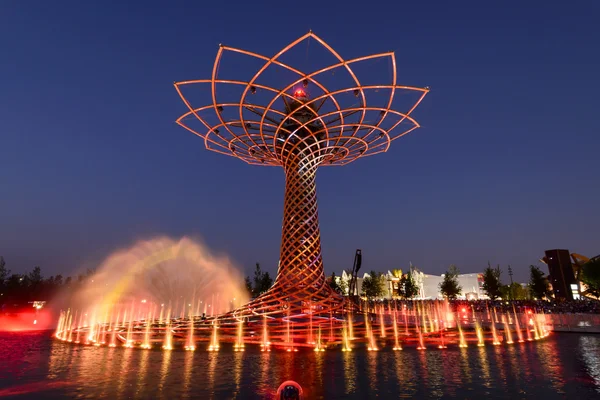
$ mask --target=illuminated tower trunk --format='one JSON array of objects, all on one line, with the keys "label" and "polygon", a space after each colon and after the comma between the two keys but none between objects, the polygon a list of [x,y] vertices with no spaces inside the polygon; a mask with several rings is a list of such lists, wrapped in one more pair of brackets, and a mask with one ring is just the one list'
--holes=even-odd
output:
[{"label": "illuminated tower trunk", "polygon": [[[349,301],[332,289],[325,278],[322,261],[315,181],[318,165],[344,165],[359,158],[387,151],[392,141],[416,129],[419,125],[410,115],[430,89],[397,85],[396,61],[393,52],[389,52],[345,60],[318,36],[310,32],[291,43],[271,57],[227,46],[220,46],[215,61],[211,78],[177,82],[175,88],[189,110],[177,120],[178,125],[203,138],[207,149],[236,157],[250,164],[283,167],[286,179],[282,235],[278,273],[274,285],[244,305],[218,317],[224,332],[228,323],[235,330],[241,321],[259,322],[268,328],[269,334],[275,340],[289,341],[290,327],[298,338],[312,342],[313,324],[317,323],[319,332],[327,323],[330,337],[333,337],[335,314],[355,307],[354,300]],[[309,39],[317,42],[339,62],[306,74],[281,60],[285,53]],[[264,63],[248,81],[219,78],[219,67],[225,53],[251,57]],[[391,78],[373,85],[362,85],[352,67],[356,64],[376,59],[388,59],[393,67]],[[212,98],[212,103],[199,107],[182,94],[182,88],[206,84],[206,94]],[[266,71],[272,71],[273,66],[294,74],[292,80],[268,84],[268,75],[263,80]],[[335,73],[339,78],[346,76],[346,86],[336,80],[336,89],[327,88],[321,78]],[[409,111],[397,111],[391,107],[406,91],[420,95],[402,102]],[[240,90],[221,91],[225,86],[242,89],[240,98],[234,97]],[[372,97],[382,100],[374,104]],[[223,102],[224,96],[228,96],[230,100]]]},{"label": "illuminated tower trunk", "polygon": [[[321,292],[325,282],[321,252],[321,248],[316,189],[316,173],[319,160],[307,145],[303,151],[290,151],[290,155],[284,162],[284,168],[286,179],[280,260],[276,284],[288,294],[290,307],[294,308],[301,306],[300,301],[311,301],[317,292]],[[323,299],[313,299],[318,301]]]}]

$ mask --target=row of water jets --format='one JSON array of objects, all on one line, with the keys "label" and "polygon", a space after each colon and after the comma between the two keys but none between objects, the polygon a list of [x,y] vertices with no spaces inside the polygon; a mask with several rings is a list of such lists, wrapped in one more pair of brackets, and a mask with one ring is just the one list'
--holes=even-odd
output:
[{"label": "row of water jets", "polygon": [[[394,302],[387,305],[364,306],[362,311],[350,311],[325,318],[308,313],[308,322],[294,323],[292,316],[281,319],[273,327],[273,318],[264,315],[254,322],[252,330],[243,319],[231,322],[222,321],[211,312],[211,304],[201,301],[174,307],[150,303],[143,300],[126,306],[121,305],[97,307],[90,311],[67,310],[60,313],[55,337],[63,341],[98,346],[106,345],[110,347],[121,345],[127,348],[139,347],[143,349],[149,349],[160,346],[165,350],[172,350],[176,343],[182,343],[185,350],[195,351],[199,342],[208,342],[207,351],[219,351],[221,342],[233,342],[233,351],[244,351],[246,344],[259,344],[261,351],[270,351],[273,346],[289,352],[298,351],[298,347],[312,347],[315,352],[321,352],[330,347],[341,347],[341,351],[352,351],[356,343],[364,342],[368,351],[378,351],[380,346],[389,343],[394,351],[403,350],[403,344],[415,342],[417,350],[424,350],[433,344],[443,350],[449,344],[457,344],[461,349],[471,344],[483,347],[487,341],[496,345],[537,340],[548,335],[544,314],[528,310],[524,313],[510,312],[499,312],[493,307],[478,313],[471,307],[451,312],[448,302]],[[221,328],[227,328],[228,334],[219,335]]]}]

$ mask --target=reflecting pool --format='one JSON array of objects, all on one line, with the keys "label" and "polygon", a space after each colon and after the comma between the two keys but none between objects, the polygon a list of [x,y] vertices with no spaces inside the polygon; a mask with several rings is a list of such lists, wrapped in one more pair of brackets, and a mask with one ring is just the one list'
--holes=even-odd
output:
[{"label": "reflecting pool", "polygon": [[131,398],[263,399],[272,396],[281,382],[290,379],[297,381],[305,390],[308,399],[353,399],[418,397],[423,398],[600,398],[600,335],[554,334],[542,341],[518,343],[508,346],[492,346],[418,350],[410,347],[398,352],[386,347],[377,352],[358,351],[344,352],[339,350],[286,352],[282,351],[261,352],[259,346],[247,346],[245,352],[234,352],[232,344],[224,345],[219,352],[175,350],[171,351],[87,346],[78,346],[51,339],[51,331],[20,333],[0,333],[0,397],[24,399],[48,399],[63,396],[73,398]]}]

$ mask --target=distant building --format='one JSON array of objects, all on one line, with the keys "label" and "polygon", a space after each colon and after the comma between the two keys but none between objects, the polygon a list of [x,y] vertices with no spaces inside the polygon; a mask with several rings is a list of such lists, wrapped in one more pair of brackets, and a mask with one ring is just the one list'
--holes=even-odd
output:
[{"label": "distant building", "polygon": [[470,274],[462,274],[458,276],[459,283],[462,288],[462,296],[467,299],[488,299],[487,295],[483,292],[483,273],[472,273]]},{"label": "distant building", "polygon": [[433,299],[442,298],[439,290],[439,286],[443,279],[442,276],[420,273],[420,278],[417,282],[417,286],[419,287],[419,294],[417,297],[420,299]]},{"label": "distant building", "polygon": [[579,297],[578,285],[574,275],[573,266],[571,262],[570,252],[567,250],[561,249],[545,250],[545,256],[543,260],[548,266],[550,274],[550,281],[555,298],[558,299],[572,300]]},{"label": "distant building", "polygon": [[[442,281],[444,276],[426,274],[415,268],[411,272],[416,285],[419,289],[419,292],[415,299],[444,299],[439,289],[439,286]],[[458,280],[462,290],[458,297],[461,299],[485,299],[489,298],[484,294],[482,287],[483,283],[483,273],[472,273],[470,274],[462,274],[458,275]],[[396,277],[389,271],[384,275],[387,281],[386,292],[383,298],[391,299],[398,295],[399,283],[400,279]],[[344,270],[340,276],[336,276],[336,280],[339,284],[343,282],[345,283],[344,287],[348,288],[351,277],[352,276]],[[362,277],[358,277],[356,285],[355,295],[360,295],[362,291],[362,283],[365,277],[369,277],[369,273],[364,273]],[[350,294],[347,291],[346,295]]]},{"label": "distant building", "polygon": [[[483,299],[487,298],[482,289],[483,281],[483,273],[471,273],[469,274],[458,274],[458,283],[462,290],[458,297],[461,299]],[[439,276],[420,273],[422,274],[420,288],[420,299],[442,299],[443,297],[440,291],[439,286],[444,279],[444,275]]]}]

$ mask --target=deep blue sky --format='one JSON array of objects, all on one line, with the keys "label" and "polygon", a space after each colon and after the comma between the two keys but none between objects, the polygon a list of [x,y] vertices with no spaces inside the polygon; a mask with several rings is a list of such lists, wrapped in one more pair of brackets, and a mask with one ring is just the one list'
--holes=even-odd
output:
[{"label": "deep blue sky", "polygon": [[428,273],[441,273],[453,262],[464,272],[481,271],[489,262],[513,266],[516,279],[527,280],[526,266],[537,261],[545,249],[561,247],[590,256],[600,253],[598,176],[600,65],[600,2],[584,1],[493,2],[282,2],[140,2],[138,6],[109,2],[3,1],[0,8],[0,251],[13,271],[23,272],[39,264],[46,276],[93,265],[112,250],[156,234],[200,236],[216,251],[227,253],[250,273],[255,260],[274,273],[278,257],[283,200],[283,173],[280,169],[255,167],[205,150],[202,141],[173,123],[186,110],[171,84],[175,81],[209,77],[219,42],[269,55],[311,29],[347,58],[396,49],[400,82],[433,89],[415,114],[423,128],[395,142],[388,153],[358,161],[346,167],[321,169],[318,181],[325,272],[351,267],[355,248],[363,249],[365,269],[405,268],[410,261]]}]

